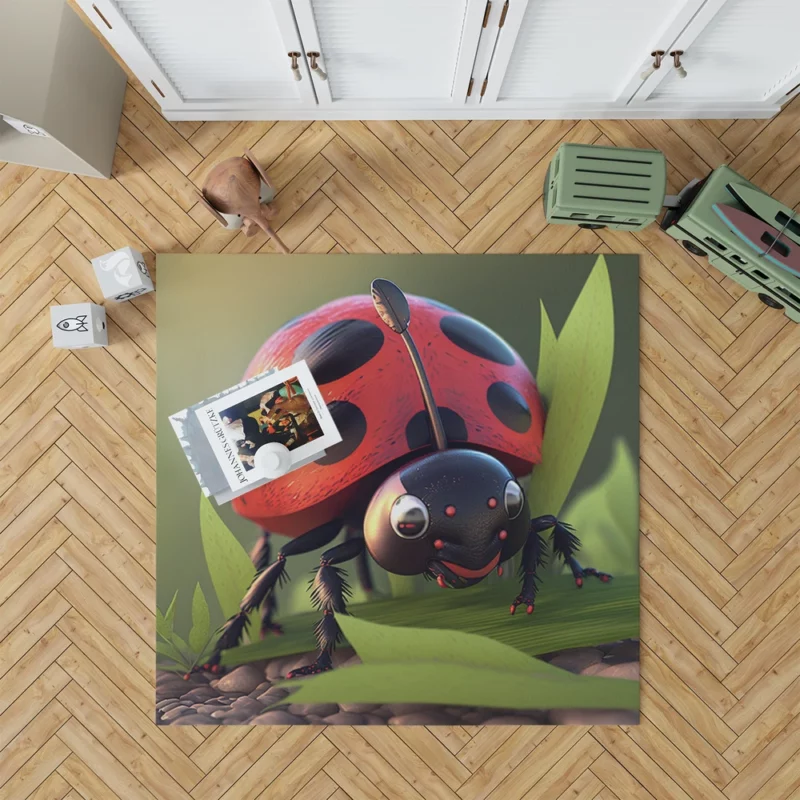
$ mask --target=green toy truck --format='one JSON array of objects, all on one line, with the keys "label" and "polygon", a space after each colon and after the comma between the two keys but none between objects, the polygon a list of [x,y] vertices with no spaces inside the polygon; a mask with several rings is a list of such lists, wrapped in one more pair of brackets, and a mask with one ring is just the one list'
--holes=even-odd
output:
[{"label": "green toy truck", "polygon": [[565,144],[560,147],[548,169],[544,189],[544,203],[547,222],[558,224],[575,224],[585,228],[609,228],[634,231],[640,230],[656,220],[665,204],[667,210],[660,224],[661,229],[680,242],[692,254],[707,258],[713,266],[760,298],[768,306],[783,310],[790,319],[800,323],[800,272],[797,267],[800,250],[800,220],[794,212],[771,198],[728,166],[720,166],[702,180],[693,180],[676,196],[666,196],[666,160],[660,151]]},{"label": "green toy truck", "polygon": [[577,224],[584,228],[610,228],[624,230],[640,230],[655,221],[663,206],[666,187],[666,159],[661,151],[626,149],[588,145],[563,144],[558,150],[547,171],[544,189],[544,201],[548,222]]}]

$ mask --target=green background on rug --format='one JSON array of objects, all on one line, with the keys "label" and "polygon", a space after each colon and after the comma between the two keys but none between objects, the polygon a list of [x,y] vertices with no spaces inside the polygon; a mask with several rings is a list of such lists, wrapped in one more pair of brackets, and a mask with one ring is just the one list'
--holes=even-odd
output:
[{"label": "green background on rug", "polygon": [[[394,281],[407,293],[431,297],[479,320],[507,340],[536,375],[539,347],[541,300],[558,335],[598,256],[592,255],[295,255],[288,257],[269,255],[159,255],[157,262],[158,329],[157,448],[158,607],[165,610],[177,589],[176,630],[188,630],[192,592],[198,579],[209,601],[214,625],[221,621],[202,551],[198,512],[200,489],[168,420],[169,415],[241,381],[248,364],[264,341],[285,322],[332,300],[354,294],[368,294],[371,281],[379,276]],[[636,463],[638,455],[638,256],[606,256],[613,297],[615,329],[614,360],[607,397],[595,434],[570,495],[571,499],[597,481],[610,466],[613,441],[622,438]],[[311,608],[306,595],[307,577],[320,558],[318,552],[292,558],[288,571],[293,580],[279,592],[279,617]],[[237,516],[229,504],[218,507],[220,515],[248,551],[260,533],[255,525]],[[387,576],[372,562],[378,590],[388,587]],[[354,579],[354,603],[363,599]],[[273,553],[280,547],[283,537],[273,538]]]}]

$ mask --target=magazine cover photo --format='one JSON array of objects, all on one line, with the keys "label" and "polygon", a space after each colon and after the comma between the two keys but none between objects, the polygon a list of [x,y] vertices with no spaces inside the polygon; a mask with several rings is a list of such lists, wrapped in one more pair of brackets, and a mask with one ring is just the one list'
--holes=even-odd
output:
[{"label": "magazine cover photo", "polygon": [[[216,331],[199,363],[186,364],[186,344],[199,340],[215,306],[222,256],[159,256],[160,297],[158,415],[157,723],[164,725],[329,725],[636,724],[639,709],[638,264],[637,256],[295,256],[303,282],[279,282],[265,295],[244,294],[239,307],[248,325]],[[256,286],[275,257],[237,256],[237,281]],[[260,470],[265,452],[286,451],[292,466],[280,475]]]},{"label": "magazine cover photo", "polygon": [[304,390],[296,375],[281,383],[268,387],[264,393],[260,392],[223,409],[219,414],[227,436],[237,445],[239,458],[245,470],[252,470],[255,465],[255,454],[258,448],[267,443],[278,442],[291,451],[322,436],[322,429],[309,403]]}]

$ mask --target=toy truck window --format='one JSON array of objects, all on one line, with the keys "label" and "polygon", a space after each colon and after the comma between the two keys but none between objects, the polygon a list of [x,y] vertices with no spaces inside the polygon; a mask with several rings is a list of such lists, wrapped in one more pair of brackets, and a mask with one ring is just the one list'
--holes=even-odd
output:
[{"label": "toy truck window", "polygon": [[783,258],[789,257],[790,249],[787,244],[773,236],[767,232],[764,232],[761,237],[761,241]]},{"label": "toy truck window", "polygon": [[778,212],[775,219],[780,228],[785,228],[796,235],[800,236],[800,220],[796,219],[797,218],[790,219],[788,215],[783,212]]},{"label": "toy truck window", "polygon": [[713,238],[709,236],[707,236],[704,241],[717,249],[721,251],[725,251],[727,249],[724,245]]},{"label": "toy truck window", "polygon": [[791,300],[796,304],[800,305],[800,298],[793,293],[787,289],[783,287],[777,287],[777,290],[787,298]]}]

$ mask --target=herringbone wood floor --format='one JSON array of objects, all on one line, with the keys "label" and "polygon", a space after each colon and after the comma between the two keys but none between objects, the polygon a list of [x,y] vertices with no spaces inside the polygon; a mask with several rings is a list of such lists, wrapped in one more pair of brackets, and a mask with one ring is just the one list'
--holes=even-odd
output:
[{"label": "herringbone wood floor", "polygon": [[[126,97],[112,181],[82,179],[10,164],[0,171],[0,797],[147,800],[430,798],[458,800],[686,798],[728,800],[800,798],[800,547],[800,330],[654,228],[635,234],[545,226],[540,195],[545,166],[561,140],[661,148],[669,156],[671,192],[724,161],[793,207],[800,202],[800,100],[772,121],[318,122],[166,123],[143,88],[132,80]],[[628,728],[237,728],[156,728],[153,720],[154,564],[155,294],[108,307],[110,348],[69,353],[51,347],[48,305],[100,298],[88,258],[127,244],[152,252],[250,252],[273,249],[263,237],[230,236],[197,204],[194,189],[214,163],[248,146],[265,164],[278,187],[276,228],[295,252],[635,252],[641,254],[642,725]]]}]

